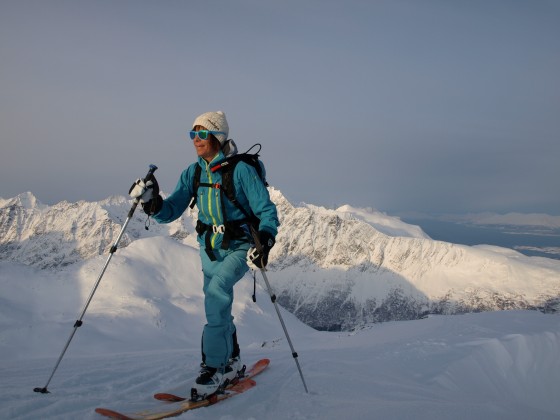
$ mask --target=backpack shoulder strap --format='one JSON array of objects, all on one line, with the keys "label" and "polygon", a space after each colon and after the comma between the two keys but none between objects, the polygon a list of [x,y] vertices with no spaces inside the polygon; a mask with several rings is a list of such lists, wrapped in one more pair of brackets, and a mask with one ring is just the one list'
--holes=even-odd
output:
[{"label": "backpack shoulder strap", "polygon": [[234,172],[238,162],[242,160],[238,157],[241,155],[236,155],[226,161],[228,164],[221,167],[222,177],[222,183],[221,190],[228,200],[238,208],[243,214],[246,218],[250,218],[250,214],[237,200],[235,187],[233,178],[234,176]]},{"label": "backpack shoulder strap", "polygon": [[[258,142],[246,152],[241,154],[236,154],[227,158],[221,162],[215,165],[210,168],[212,172],[221,171],[222,179],[222,183],[219,187],[221,191],[222,196],[225,195],[229,201],[239,209],[248,220],[253,217],[251,212],[241,206],[236,197],[236,193],[233,178],[235,169],[237,165],[241,161],[255,168],[259,177],[267,187],[268,183],[264,180],[263,169],[260,163],[258,151],[259,153],[261,146]],[[216,185],[210,184],[200,183],[201,167],[197,165],[193,179],[193,188],[194,196],[189,206],[192,209],[196,204],[198,187],[203,186],[216,187]],[[259,147],[256,153],[248,153],[255,147]],[[224,210],[224,218],[225,216],[225,207]]]},{"label": "backpack shoulder strap", "polygon": [[198,188],[200,185],[200,181],[201,171],[202,169],[198,163],[195,168],[195,172],[193,178],[193,197],[189,206],[190,209],[193,209],[196,204],[198,195]]}]

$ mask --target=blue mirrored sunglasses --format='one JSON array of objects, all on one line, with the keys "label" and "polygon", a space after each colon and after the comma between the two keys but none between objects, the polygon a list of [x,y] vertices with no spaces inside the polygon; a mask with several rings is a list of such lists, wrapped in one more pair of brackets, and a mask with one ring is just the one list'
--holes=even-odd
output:
[{"label": "blue mirrored sunglasses", "polygon": [[193,141],[197,135],[199,139],[203,140],[207,140],[209,134],[215,135],[216,134],[227,134],[224,132],[218,131],[202,130],[196,131],[192,130],[194,131],[190,131],[190,137]]}]

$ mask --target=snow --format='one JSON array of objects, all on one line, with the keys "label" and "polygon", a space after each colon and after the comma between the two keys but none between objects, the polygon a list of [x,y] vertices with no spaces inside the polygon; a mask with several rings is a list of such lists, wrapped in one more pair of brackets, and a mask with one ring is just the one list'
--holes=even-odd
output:
[{"label": "snow", "polygon": [[[311,393],[306,394],[274,308],[259,278],[256,303],[251,302],[252,280],[248,274],[236,287],[235,314],[244,363],[265,357],[272,359],[268,370],[256,378],[257,386],[246,393],[219,404],[183,414],[181,419],[337,419],[341,418],[440,419],[559,419],[558,387],[560,383],[560,324],[558,316],[532,311],[510,311],[429,317],[425,319],[368,325],[354,332],[320,332],[309,328],[285,310],[281,311]],[[95,406],[123,409],[159,404],[150,395],[183,384],[186,389],[199,364],[200,332],[204,323],[198,250],[186,241],[182,243],[165,236],[151,236],[136,240],[115,253],[69,348],[49,387],[50,394],[33,393],[33,388],[44,386],[106,259],[106,254],[56,269],[38,269],[7,260],[0,264],[0,418],[21,419],[96,419]],[[278,274],[271,271],[268,276],[273,288]]]},{"label": "snow", "polygon": [[349,205],[345,205],[338,208],[336,211],[349,216],[352,216],[364,221],[372,226],[380,232],[390,236],[398,236],[429,239],[429,237],[420,227],[403,222],[398,218],[390,216],[384,213],[371,208],[356,208]]}]

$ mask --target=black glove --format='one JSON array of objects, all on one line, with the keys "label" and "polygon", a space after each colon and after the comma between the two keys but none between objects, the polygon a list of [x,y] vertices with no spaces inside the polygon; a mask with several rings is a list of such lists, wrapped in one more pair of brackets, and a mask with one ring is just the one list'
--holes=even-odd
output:
[{"label": "black glove", "polygon": [[247,260],[249,267],[253,268],[264,269],[268,263],[268,259],[269,253],[271,249],[275,243],[275,239],[273,235],[268,232],[263,230],[258,232],[260,245],[260,251],[255,247],[250,248],[247,255]]},{"label": "black glove", "polygon": [[137,179],[132,185],[129,191],[129,195],[133,198],[139,198],[139,200],[145,213],[151,215],[158,213],[161,209],[163,200],[159,194],[159,185],[153,173],[147,180]]}]

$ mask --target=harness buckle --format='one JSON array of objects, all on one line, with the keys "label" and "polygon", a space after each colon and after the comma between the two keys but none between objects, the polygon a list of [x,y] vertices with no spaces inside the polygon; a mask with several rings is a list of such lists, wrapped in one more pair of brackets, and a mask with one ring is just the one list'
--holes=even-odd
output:
[{"label": "harness buckle", "polygon": [[225,232],[225,226],[223,225],[212,225],[212,229],[214,233],[219,233],[224,234]]}]

